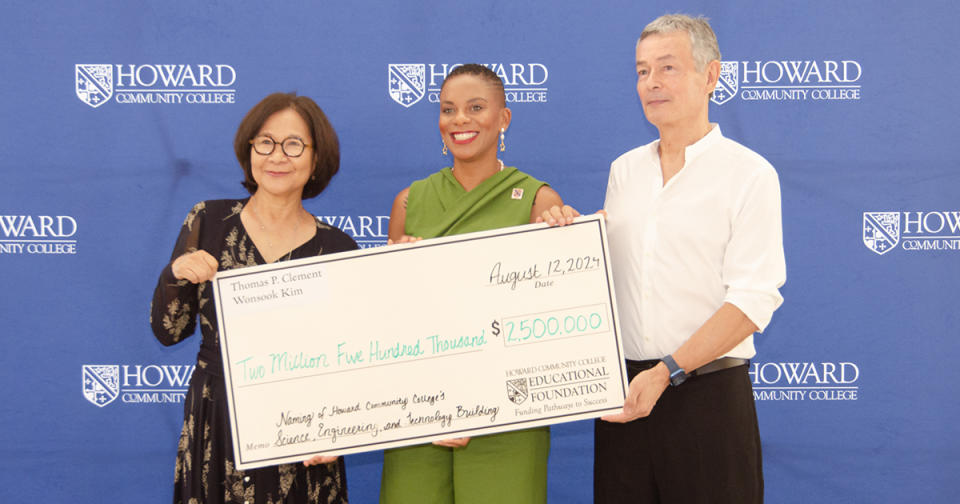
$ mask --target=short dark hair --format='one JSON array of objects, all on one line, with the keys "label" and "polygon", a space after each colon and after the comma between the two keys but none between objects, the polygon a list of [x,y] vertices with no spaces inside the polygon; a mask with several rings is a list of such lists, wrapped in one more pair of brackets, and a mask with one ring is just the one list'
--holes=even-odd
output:
[{"label": "short dark hair", "polygon": [[300,115],[309,127],[311,139],[306,141],[311,143],[315,158],[315,164],[311,175],[303,189],[302,199],[313,198],[321,193],[338,170],[340,159],[338,138],[335,131],[322,110],[311,98],[293,93],[271,93],[249,110],[239,125],[235,136],[234,147],[236,156],[244,172],[243,185],[251,195],[257,190],[258,185],[252,176],[251,159],[251,146],[249,142],[260,131],[265,121],[272,115],[287,108],[292,109]]},{"label": "short dark hair", "polygon": [[506,99],[505,95],[504,84],[502,80],[494,71],[487,67],[476,63],[468,63],[454,68],[445,78],[441,86],[441,90],[451,78],[461,75],[470,75],[477,76],[487,81],[497,89],[504,105],[506,104]]}]

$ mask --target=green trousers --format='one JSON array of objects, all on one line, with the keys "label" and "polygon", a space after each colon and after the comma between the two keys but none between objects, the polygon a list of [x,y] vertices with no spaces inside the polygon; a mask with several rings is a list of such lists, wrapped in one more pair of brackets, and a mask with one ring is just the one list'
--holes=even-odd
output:
[{"label": "green trousers", "polygon": [[540,504],[547,501],[547,464],[550,440],[549,427],[473,437],[466,447],[454,449],[432,445],[425,445],[385,450],[380,499],[381,504]]}]

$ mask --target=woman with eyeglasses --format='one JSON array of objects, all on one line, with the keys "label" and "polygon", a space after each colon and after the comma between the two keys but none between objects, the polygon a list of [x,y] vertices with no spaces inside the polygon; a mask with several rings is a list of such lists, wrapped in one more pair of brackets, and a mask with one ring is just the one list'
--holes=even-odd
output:
[{"label": "woman with eyeglasses", "polygon": [[162,271],[153,298],[150,323],[157,339],[164,345],[173,345],[194,333],[198,319],[202,338],[196,366],[185,401],[185,417],[179,441],[174,484],[174,502],[179,504],[232,502],[265,503],[347,503],[345,472],[342,458],[314,457],[315,465],[287,464],[243,471],[235,468],[213,293],[209,281],[217,271],[357,249],[355,241],[337,228],[326,225],[305,210],[301,200],[319,195],[339,168],[339,149],[337,136],[322,110],[309,97],[278,93],[267,96],[247,113],[235,134],[234,149],[244,173],[243,185],[252,196],[238,200],[208,200],[195,205],[184,221],[169,264]]}]

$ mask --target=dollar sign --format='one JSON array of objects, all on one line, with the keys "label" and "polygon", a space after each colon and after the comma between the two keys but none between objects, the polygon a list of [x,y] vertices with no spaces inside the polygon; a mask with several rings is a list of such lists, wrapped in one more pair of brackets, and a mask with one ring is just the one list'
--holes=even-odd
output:
[{"label": "dollar sign", "polygon": [[500,333],[501,331],[499,322],[496,320],[494,320],[491,325],[493,334],[496,338]]}]

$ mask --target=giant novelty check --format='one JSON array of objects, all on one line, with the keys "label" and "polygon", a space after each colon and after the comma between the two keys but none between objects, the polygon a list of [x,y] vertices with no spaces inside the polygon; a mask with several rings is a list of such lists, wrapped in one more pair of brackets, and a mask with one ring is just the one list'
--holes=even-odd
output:
[{"label": "giant novelty check", "polygon": [[529,225],[420,241],[414,244],[362,250],[221,272],[213,279],[235,457],[239,470],[306,459],[315,454],[346,454],[526,428],[601,416],[620,411],[627,388],[603,220],[591,215],[563,228]]}]

